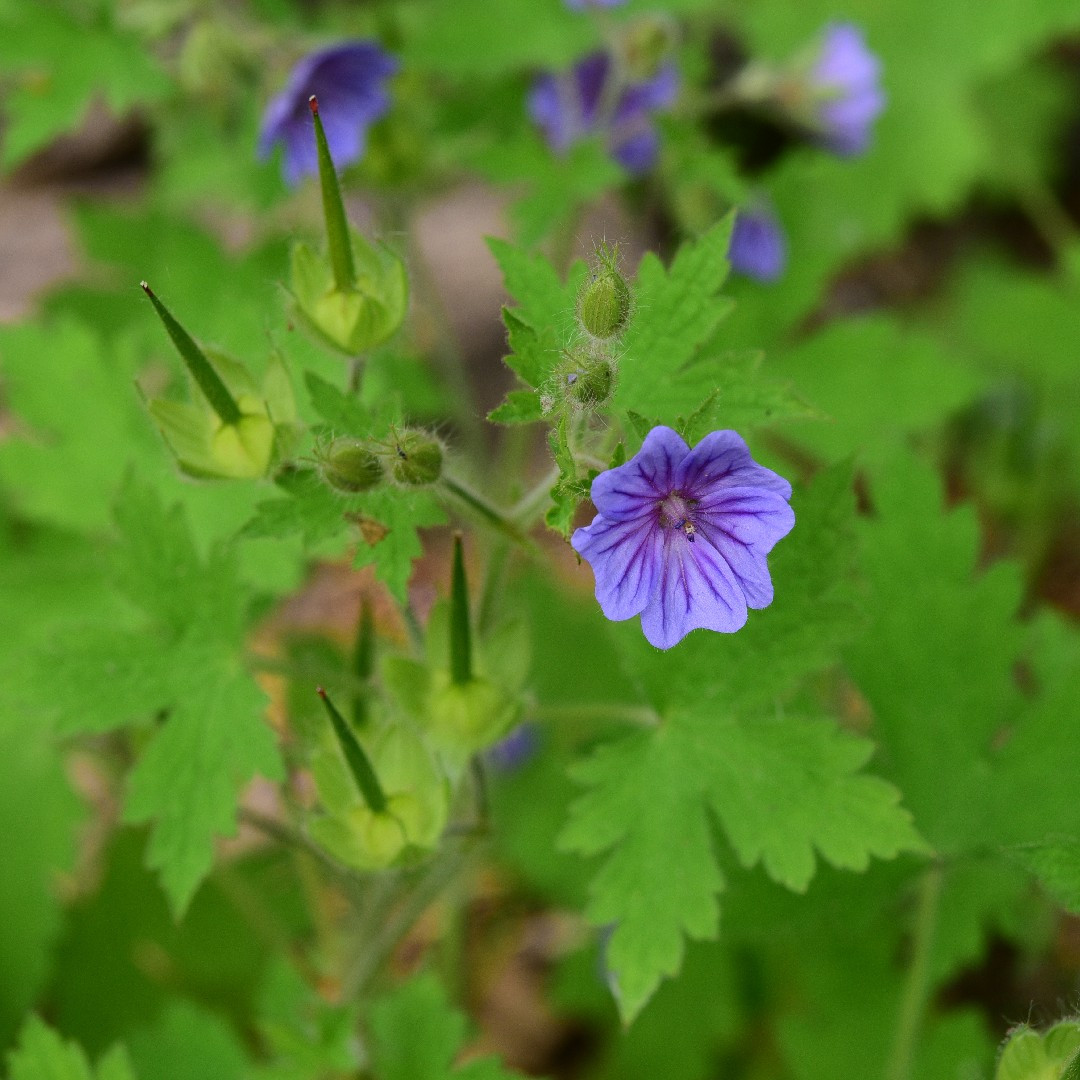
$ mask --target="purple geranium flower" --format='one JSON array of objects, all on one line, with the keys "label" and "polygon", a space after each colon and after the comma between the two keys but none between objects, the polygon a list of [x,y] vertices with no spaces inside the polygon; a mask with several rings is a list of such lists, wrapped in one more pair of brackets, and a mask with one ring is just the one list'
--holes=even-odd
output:
[{"label": "purple geranium flower", "polygon": [[728,258],[733,270],[745,276],[764,282],[774,282],[780,277],[786,265],[787,257],[786,239],[779,222],[773,213],[760,205],[749,209],[740,209],[737,213],[729,245]]},{"label": "purple geranium flower", "polygon": [[746,624],[748,608],[766,608],[774,593],[765,555],[794,526],[794,514],[788,502],[792,487],[783,477],[754,462],[743,439],[732,430],[712,432],[691,449],[673,429],[659,425],[650,432],[638,454],[622,466],[600,473],[592,482],[591,497],[599,513],[588,527],[577,529],[570,540],[575,550],[593,566],[596,597],[606,617],[617,622],[640,614],[644,637],[657,648],[668,649],[696,628],[732,633]]},{"label": "purple geranium flower", "polygon": [[884,107],[885,97],[880,87],[880,60],[867,46],[862,32],[856,25],[836,23],[826,28],[820,52],[810,76],[821,98],[818,110],[819,120],[824,130],[823,143],[835,153],[842,156],[852,156],[864,152],[869,145],[871,125]]},{"label": "purple geranium flower", "polygon": [[566,5],[573,10],[582,11],[590,7],[616,7],[625,0],[565,0]]},{"label": "purple geranium flower", "polygon": [[368,127],[386,113],[391,103],[384,83],[398,69],[398,62],[370,40],[343,43],[309,54],[294,67],[284,90],[271,101],[264,112],[258,147],[259,158],[267,158],[279,142],[284,146],[283,171],[287,182],[294,186],[305,174],[317,174],[317,154],[308,101],[313,94],[318,98],[320,114],[333,161],[340,169],[363,156]]},{"label": "purple geranium flower", "polygon": [[564,152],[576,142],[590,135],[599,133],[605,136],[610,154],[631,173],[640,174],[653,167],[659,148],[659,140],[650,118],[652,112],[669,106],[674,102],[678,88],[678,77],[673,65],[663,65],[651,79],[614,88],[610,81],[615,75],[611,55],[599,51],[586,57],[569,72],[560,76],[545,74],[537,79],[529,95],[529,111],[532,118],[543,130],[549,144],[558,152]]}]

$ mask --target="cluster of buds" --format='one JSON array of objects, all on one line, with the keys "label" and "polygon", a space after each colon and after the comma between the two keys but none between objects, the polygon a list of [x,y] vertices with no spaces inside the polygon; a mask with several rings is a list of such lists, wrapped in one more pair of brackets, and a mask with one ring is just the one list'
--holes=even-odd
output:
[{"label": "cluster of buds", "polygon": [[566,349],[555,372],[554,387],[544,397],[552,405],[559,399],[575,410],[594,411],[609,401],[615,389],[617,374],[616,350],[633,314],[633,297],[629,286],[619,269],[617,247],[604,243],[596,251],[596,262],[589,277],[579,290],[576,306],[577,322],[582,332],[580,339]]},{"label": "cluster of buds", "polygon": [[[426,662],[395,656],[385,657],[381,672],[390,696],[375,708],[362,697],[354,699],[352,720],[346,718],[323,689],[318,689],[329,723],[310,732],[306,758],[321,806],[307,821],[308,834],[334,858],[355,869],[370,870],[410,863],[435,849],[446,826],[455,788],[472,756],[495,745],[519,720],[521,683],[528,667],[523,654],[516,654],[507,668],[521,675],[517,681],[503,671],[498,679],[481,673],[474,652],[461,536],[455,538],[450,603],[437,606],[428,627]],[[370,686],[374,667],[372,625],[365,608],[361,616],[353,675],[357,685]]]},{"label": "cluster of buds", "polygon": [[404,488],[428,487],[436,483],[442,474],[445,452],[444,445],[437,436],[424,430],[410,428],[399,432],[394,431],[386,441],[366,440],[349,437],[337,437],[315,449],[316,464],[322,480],[335,491],[348,495],[366,492],[388,480]]}]

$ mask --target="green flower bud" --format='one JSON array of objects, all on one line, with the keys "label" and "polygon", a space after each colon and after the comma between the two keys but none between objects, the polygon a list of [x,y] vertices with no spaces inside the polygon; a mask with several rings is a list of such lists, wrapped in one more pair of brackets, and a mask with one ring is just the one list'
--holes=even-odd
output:
[{"label": "green flower bud", "polygon": [[578,372],[570,372],[567,376],[567,394],[574,401],[586,408],[594,408],[604,403],[611,395],[614,383],[614,370],[610,360],[598,358]]},{"label": "green flower bud", "polygon": [[1074,1020],[1066,1020],[1055,1025],[1042,1035],[1024,1024],[1010,1032],[998,1060],[995,1080],[1063,1080],[1072,1066],[1080,1049],[1080,1023]]},{"label": "green flower bud", "polygon": [[435,847],[445,826],[449,810],[449,786],[446,778],[420,739],[405,728],[395,725],[363,739],[373,774],[377,775],[382,801],[376,810],[357,786],[340,747],[330,738],[312,755],[310,766],[326,814],[309,821],[308,833],[333,856],[347,865],[362,870],[378,869],[412,860]]},{"label": "green flower bud", "polygon": [[345,493],[357,493],[369,490],[384,480],[384,470],[382,462],[366,443],[356,439],[343,437],[336,439],[325,449],[317,453],[320,474],[325,482],[335,490]]},{"label": "green flower bud", "polygon": [[632,298],[629,287],[618,270],[616,249],[602,247],[598,253],[600,264],[591,278],[582,286],[578,296],[578,317],[582,326],[592,337],[605,340],[619,336],[628,325],[632,309]]},{"label": "green flower bud", "polygon": [[321,121],[316,97],[309,99],[315,134],[327,240],[327,259],[322,259],[303,244],[295,245],[292,255],[292,288],[297,316],[322,339],[353,357],[387,340],[399,328],[407,309],[408,283],[403,263],[388,248],[374,245],[348,227],[340,188]]},{"label": "green flower bud", "polygon": [[279,356],[272,357],[260,388],[243,365],[218,351],[202,349],[179,324],[144,282],[143,288],[161,318],[199,392],[195,401],[183,402],[170,399],[152,399],[147,408],[183,472],[197,478],[256,478],[266,475],[274,461],[285,455],[294,441],[296,415],[291,383]]},{"label": "green flower bud", "polygon": [[513,727],[520,713],[520,701],[484,676],[475,676],[464,684],[453,683],[446,671],[437,670],[433,674],[428,731],[434,746],[448,755],[452,761],[459,754],[463,759],[473,752],[496,742]]},{"label": "green flower bud", "polygon": [[405,431],[396,441],[391,468],[392,477],[400,484],[411,487],[425,486],[435,483],[441,474],[444,454],[442,444],[426,431]]},{"label": "green flower bud", "polygon": [[564,400],[575,406],[589,410],[604,404],[611,396],[615,387],[616,370],[614,363],[601,346],[594,343],[590,345],[581,345],[568,349],[556,373],[556,383]]},{"label": "green flower bud", "polygon": [[400,326],[406,312],[408,299],[408,282],[403,263],[388,248],[373,245],[358,234],[351,232],[351,250],[355,267],[355,281],[352,285],[337,286],[332,265],[301,242],[293,247],[291,266],[291,288],[296,318],[320,339],[351,356],[358,355],[386,341]]}]

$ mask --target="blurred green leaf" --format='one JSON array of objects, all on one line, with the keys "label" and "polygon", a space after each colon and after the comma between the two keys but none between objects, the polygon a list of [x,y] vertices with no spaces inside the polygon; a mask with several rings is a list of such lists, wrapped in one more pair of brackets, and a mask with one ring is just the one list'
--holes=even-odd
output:
[{"label": "blurred green leaf", "polygon": [[37,1017],[32,1015],[23,1027],[18,1050],[9,1055],[9,1080],[135,1080],[136,1075],[123,1048],[117,1047],[102,1057],[96,1069],[92,1068],[83,1050],[75,1043],[66,1041]]}]

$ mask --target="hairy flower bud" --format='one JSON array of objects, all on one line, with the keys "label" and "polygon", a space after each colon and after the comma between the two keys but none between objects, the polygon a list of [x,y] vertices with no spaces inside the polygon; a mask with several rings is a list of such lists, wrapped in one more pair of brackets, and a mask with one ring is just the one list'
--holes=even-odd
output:
[{"label": "hairy flower bud", "polygon": [[426,486],[435,483],[441,475],[444,455],[443,447],[435,437],[424,431],[411,430],[403,433],[396,441],[391,468],[392,477],[402,485],[412,487]]},{"label": "hairy flower bud", "polygon": [[592,337],[605,340],[619,336],[628,325],[632,308],[632,299],[629,287],[617,268],[617,252],[613,249],[602,248],[598,254],[600,265],[589,281],[582,286],[578,298],[578,317],[582,326]]},{"label": "hairy flower bud", "polygon": [[345,493],[357,493],[369,490],[384,479],[383,463],[367,444],[360,440],[344,437],[336,439],[324,450],[318,454],[319,471],[324,481],[335,490]]},{"label": "hairy flower bud", "polygon": [[1044,1077],[1059,1077],[1063,1080],[1069,1080],[1080,1071],[1080,1022],[1074,1019],[1060,1021],[1042,1034],[1025,1024],[1012,1028],[1002,1047],[994,1080],[1040,1080]]},{"label": "hairy flower bud", "polygon": [[616,374],[614,362],[601,346],[593,345],[580,345],[567,350],[557,373],[558,382],[564,400],[572,406],[588,410],[596,408],[608,401],[614,391]]},{"label": "hairy flower bud", "polygon": [[614,370],[610,360],[598,358],[582,371],[568,386],[569,397],[584,408],[594,408],[606,402],[612,393],[614,382]]}]

